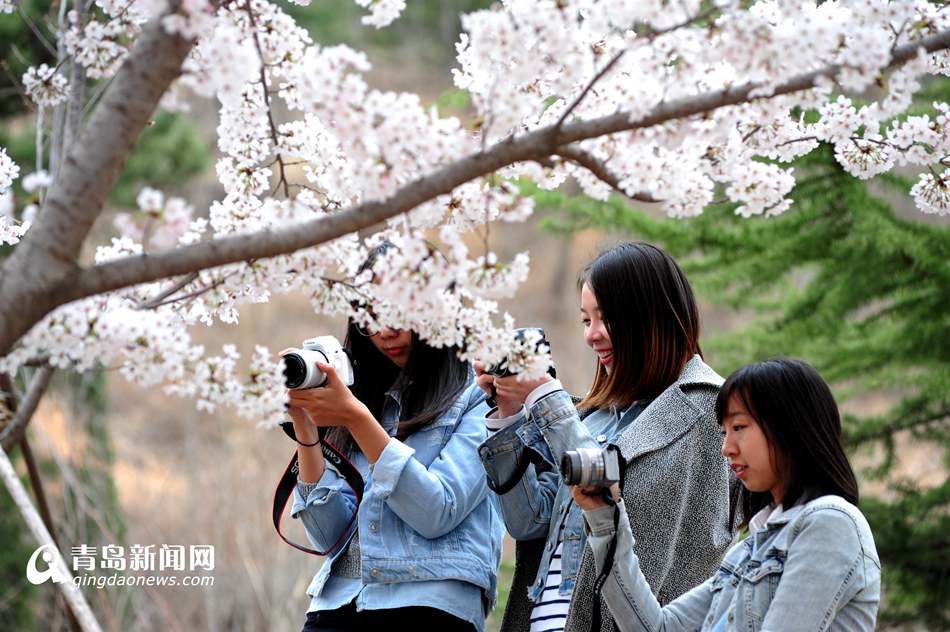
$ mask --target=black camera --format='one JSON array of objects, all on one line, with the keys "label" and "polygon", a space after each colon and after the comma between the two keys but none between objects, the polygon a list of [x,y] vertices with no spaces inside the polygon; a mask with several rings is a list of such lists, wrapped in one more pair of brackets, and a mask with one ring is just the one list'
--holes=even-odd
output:
[{"label": "black camera", "polygon": [[[515,341],[522,344],[526,342],[529,336],[536,336],[535,347],[535,351],[541,350],[544,346],[550,349],[550,345],[546,339],[544,330],[541,328],[519,328],[514,330]],[[498,377],[508,377],[517,374],[517,371],[512,371],[509,366],[511,359],[510,355],[497,364],[485,367],[485,373]],[[552,364],[548,370],[549,375],[556,378],[556,371]]]},{"label": "black camera", "polygon": [[560,470],[562,479],[566,485],[574,485],[609,488],[613,483],[619,482],[621,475],[621,456],[617,447],[611,445],[603,449],[593,448],[580,448],[570,451],[565,451],[561,459]]}]

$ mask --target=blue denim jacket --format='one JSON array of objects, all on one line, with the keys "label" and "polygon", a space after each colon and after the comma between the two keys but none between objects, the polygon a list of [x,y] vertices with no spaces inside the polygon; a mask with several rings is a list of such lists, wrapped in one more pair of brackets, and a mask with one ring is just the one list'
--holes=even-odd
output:
[{"label": "blue denim jacket", "polygon": [[[359,451],[350,458],[365,479],[364,495],[357,514],[361,579],[331,575],[331,568],[352,537],[355,527],[317,572],[307,591],[312,598],[310,611],[337,608],[355,599],[358,609],[382,609],[413,605],[437,607],[474,624],[479,631],[496,597],[496,580],[504,531],[493,497],[488,494],[483,469],[478,461],[477,448],[486,436],[484,394],[472,383],[443,416],[401,441],[392,439],[372,466]],[[311,485],[298,481],[291,516],[301,519],[312,545],[324,550],[338,541],[353,512],[356,498],[342,476],[328,464],[321,480]],[[400,411],[399,391],[389,392],[380,422],[393,436]]]},{"label": "blue denim jacket", "polygon": [[[526,448],[536,451],[552,468],[539,474],[533,466],[528,468],[518,485],[511,492],[498,496],[507,529],[515,540],[527,540],[545,537],[546,543],[536,577],[528,590],[529,599],[536,602],[542,594],[562,524],[564,528],[561,558],[561,582],[558,593],[566,596],[573,591],[586,540],[580,508],[573,503],[569,486],[562,485],[558,469],[560,456],[566,450],[581,447],[604,447],[643,410],[645,402],[634,405],[621,414],[614,408],[596,411],[584,419],[581,425],[559,423],[567,418],[576,419],[574,402],[563,389],[546,396],[531,406],[530,417],[537,423],[530,423],[523,410],[512,424],[492,434],[479,450],[484,466],[495,481],[507,481]],[[548,432],[551,425],[566,426],[570,432]]]},{"label": "blue denim jacket", "polygon": [[621,631],[701,631],[748,632],[790,630],[814,632],[871,632],[874,628],[880,595],[880,563],[869,525],[861,512],[839,496],[824,496],[787,510],[729,550],[715,575],[661,609],[640,570],[629,522],[621,519],[615,535],[612,506],[584,513],[591,532],[589,539],[598,572],[602,570],[611,539],[617,538],[615,562],[601,593]]}]

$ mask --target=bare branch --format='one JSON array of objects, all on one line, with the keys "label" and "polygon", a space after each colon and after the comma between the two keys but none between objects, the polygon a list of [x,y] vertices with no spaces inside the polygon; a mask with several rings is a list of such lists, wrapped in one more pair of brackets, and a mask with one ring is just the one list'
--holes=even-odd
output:
[{"label": "bare branch", "polygon": [[58,54],[56,50],[31,18],[23,6],[23,2],[17,2],[16,5],[21,17],[29,29],[48,52],[55,57]]},{"label": "bare branch", "polygon": [[626,53],[626,49],[622,49],[594,76],[583,90],[561,115],[553,128],[560,129],[569,116],[580,104],[596,83],[607,74]]},{"label": "bare branch", "polygon": [[284,195],[289,198],[289,189],[285,171],[285,167],[282,155],[278,150],[279,140],[277,128],[274,120],[267,86],[266,67],[264,61],[264,57],[250,0],[245,0],[245,10],[249,19],[249,27],[253,35],[254,44],[261,64],[259,81],[262,91],[272,139],[277,154],[276,159],[278,163],[280,176],[277,185],[278,189],[283,183]]},{"label": "bare branch", "polygon": [[560,147],[556,153],[563,158],[588,170],[599,179],[609,185],[618,193],[631,199],[642,202],[651,203],[663,202],[663,201],[647,193],[630,194],[625,191],[621,185],[618,177],[612,173],[606,163],[580,148],[575,146]]},{"label": "bare branch", "polygon": [[0,430],[0,444],[3,450],[9,451],[24,436],[25,431],[50,383],[54,370],[51,366],[47,365],[40,368],[31,382],[25,397],[14,406],[13,417],[9,423]]},{"label": "bare branch", "polygon": [[666,28],[657,30],[649,29],[644,35],[652,40],[658,37],[689,26],[695,23],[711,17],[720,11],[720,7],[714,5],[705,11],[689,18],[679,23]]},{"label": "bare branch", "polygon": [[174,283],[154,297],[137,305],[135,308],[141,310],[152,309],[162,304],[165,300],[175,293],[179,291],[198,278],[198,272],[193,272]]},{"label": "bare branch", "polygon": [[84,632],[101,632],[101,628],[77,585],[73,583],[70,571],[49,532],[32,503],[26,490],[20,480],[6,451],[0,449],[0,476],[8,489],[17,507],[38,543],[54,555],[49,565],[67,580],[56,584],[64,595]]}]

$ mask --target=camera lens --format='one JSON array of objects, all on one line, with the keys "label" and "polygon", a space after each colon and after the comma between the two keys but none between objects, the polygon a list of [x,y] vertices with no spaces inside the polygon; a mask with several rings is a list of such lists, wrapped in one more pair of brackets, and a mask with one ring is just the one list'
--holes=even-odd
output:
[{"label": "camera lens", "polygon": [[576,451],[566,451],[562,457],[560,467],[562,479],[566,485],[576,485],[580,483],[581,473],[581,455]]},{"label": "camera lens", "polygon": [[295,353],[289,353],[283,357],[284,363],[284,367],[283,374],[285,378],[285,384],[287,388],[292,389],[298,388],[303,384],[307,377],[307,367],[303,358],[299,355]]}]

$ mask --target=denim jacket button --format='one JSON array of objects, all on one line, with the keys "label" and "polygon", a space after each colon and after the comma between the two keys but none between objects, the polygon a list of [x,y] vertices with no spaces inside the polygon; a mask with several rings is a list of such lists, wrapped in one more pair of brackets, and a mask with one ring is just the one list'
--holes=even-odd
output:
[{"label": "denim jacket button", "polygon": [[371,575],[374,577],[378,577],[380,573],[379,569],[377,568],[373,568],[371,571]]},{"label": "denim jacket button", "polygon": [[378,530],[376,522],[371,522],[370,525],[370,529],[372,532],[376,532]]}]

